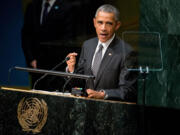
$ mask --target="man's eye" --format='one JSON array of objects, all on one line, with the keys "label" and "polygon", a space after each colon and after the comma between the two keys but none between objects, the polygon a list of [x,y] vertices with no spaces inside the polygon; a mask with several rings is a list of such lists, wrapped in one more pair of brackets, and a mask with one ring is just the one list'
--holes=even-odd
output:
[{"label": "man's eye", "polygon": [[113,25],[114,24],[110,22],[106,23],[109,25]]},{"label": "man's eye", "polygon": [[102,22],[100,21],[98,21],[98,24],[102,24]]}]

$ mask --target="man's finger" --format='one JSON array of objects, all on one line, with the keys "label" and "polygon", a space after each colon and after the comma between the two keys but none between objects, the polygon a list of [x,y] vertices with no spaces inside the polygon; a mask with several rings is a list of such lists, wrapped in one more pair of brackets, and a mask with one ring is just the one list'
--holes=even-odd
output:
[{"label": "man's finger", "polygon": [[74,52],[75,53],[70,53],[66,56],[68,57],[77,56],[78,54]]},{"label": "man's finger", "polygon": [[94,97],[93,94],[89,94],[88,97],[89,98],[93,98]]}]

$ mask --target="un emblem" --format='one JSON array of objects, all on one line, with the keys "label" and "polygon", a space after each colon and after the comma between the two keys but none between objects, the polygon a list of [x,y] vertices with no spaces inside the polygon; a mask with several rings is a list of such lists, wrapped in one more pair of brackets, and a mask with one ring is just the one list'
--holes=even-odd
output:
[{"label": "un emblem", "polygon": [[47,119],[48,112],[48,108],[46,103],[43,99],[39,100],[38,98],[23,98],[19,103],[17,111],[17,116],[19,123],[21,126],[23,131],[31,132],[35,134],[41,132],[41,130],[45,124]]}]

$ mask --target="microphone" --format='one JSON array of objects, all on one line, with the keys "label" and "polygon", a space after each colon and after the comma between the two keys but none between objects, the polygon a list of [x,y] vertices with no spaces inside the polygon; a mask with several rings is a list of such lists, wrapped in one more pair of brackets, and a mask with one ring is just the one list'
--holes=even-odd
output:
[{"label": "microphone", "polygon": [[[65,62],[69,60],[70,58],[71,57],[66,57],[66,58],[54,67],[50,70],[50,71],[54,70],[64,63]],[[33,86],[34,91],[35,89],[35,88],[38,82],[44,78],[49,74],[47,73],[45,73],[45,74],[40,77],[40,78],[36,80]]]},{"label": "microphone", "polygon": [[[86,61],[84,58],[82,61],[81,59],[78,65],[80,65],[75,69],[74,73],[76,73],[81,69],[83,65]],[[69,77],[65,82],[63,86],[62,91],[64,93],[66,87],[69,82],[71,81],[72,77]]]}]

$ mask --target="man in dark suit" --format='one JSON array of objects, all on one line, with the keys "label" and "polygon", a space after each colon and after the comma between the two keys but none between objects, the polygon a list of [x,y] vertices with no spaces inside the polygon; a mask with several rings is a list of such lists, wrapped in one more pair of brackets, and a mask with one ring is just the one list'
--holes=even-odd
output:
[{"label": "man in dark suit", "polygon": [[[68,53],[68,41],[72,39],[73,35],[72,16],[71,9],[72,9],[71,5],[63,0],[33,0],[28,6],[25,13],[24,20],[24,24],[22,30],[22,46],[26,60],[28,66],[30,67],[50,70],[56,65],[64,59],[64,55]],[[50,83],[54,80],[52,76],[47,76],[37,84],[37,89],[42,89],[47,90],[54,89],[53,85]],[[32,74],[32,87],[34,84],[34,82],[42,75],[36,74]],[[63,68],[62,64],[58,70],[64,70],[65,64]],[[59,81],[55,85],[61,85]]]},{"label": "man in dark suit", "polygon": [[[108,99],[113,99],[127,101],[136,101],[137,94],[135,86],[137,78],[137,76],[126,69],[125,62],[126,57],[130,55],[132,51],[133,52],[130,46],[116,36],[115,33],[119,28],[121,24],[118,18],[119,12],[114,6],[106,4],[99,7],[96,13],[94,20],[94,24],[97,34],[97,38],[93,38],[84,42],[81,52],[79,61],[78,66],[78,73],[89,75],[94,75],[95,79],[93,83],[89,82],[86,85],[86,91],[89,98]],[[75,68],[76,59],[77,53],[71,53],[66,56],[71,58],[67,62],[68,68],[67,68],[69,72],[74,72]]]}]

